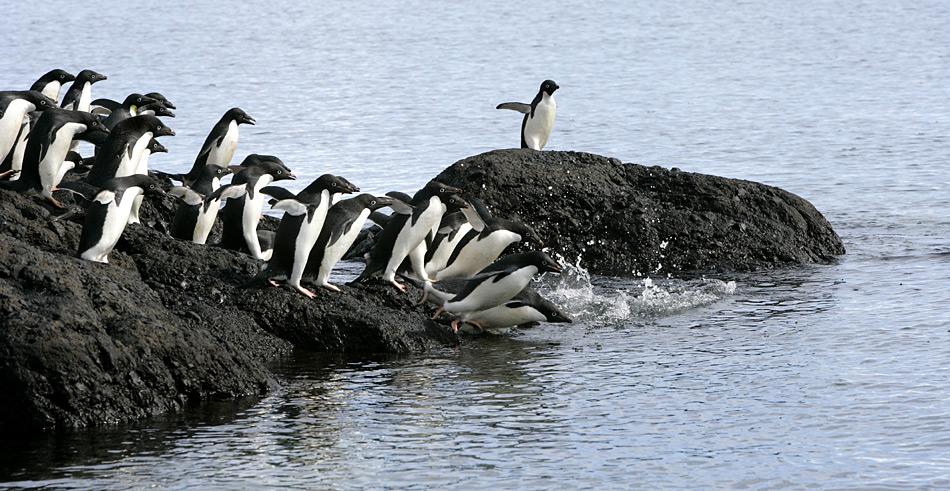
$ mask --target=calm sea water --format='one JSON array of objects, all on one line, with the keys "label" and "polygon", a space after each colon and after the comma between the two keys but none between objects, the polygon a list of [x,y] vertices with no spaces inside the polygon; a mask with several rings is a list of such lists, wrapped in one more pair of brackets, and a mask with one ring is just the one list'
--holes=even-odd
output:
[{"label": "calm sea water", "polygon": [[260,124],[243,129],[239,156],[252,152],[278,155],[307,180],[327,171],[343,175],[370,191],[413,190],[450,163],[475,153],[518,144],[519,115],[492,109],[499,101],[529,100],[543,78],[557,80],[559,115],[549,148],[591,151],[633,161],[756,180],[783,187],[811,200],[837,228],[850,252],[837,264],[750,275],[721,275],[693,281],[588,277],[581,263],[562,278],[545,278],[541,288],[579,318],[573,326],[545,326],[421,356],[357,359],[301,353],[277,367],[284,385],[265,399],[215,406],[130,428],[45,438],[1,450],[0,486],[97,488],[282,486],[302,488],[462,487],[573,488],[863,488],[950,487],[950,176],[950,3],[942,1],[630,2],[326,2],[316,5],[274,0],[217,7],[172,1],[156,5],[109,1],[87,6],[57,1],[8,5],[0,79],[4,89],[24,88],[49,67],[93,68],[109,76],[93,93],[119,99],[130,91],[161,91],[178,105],[177,136],[163,140],[172,152],[152,159],[155,168],[184,169],[218,115],[231,106],[244,107]]}]

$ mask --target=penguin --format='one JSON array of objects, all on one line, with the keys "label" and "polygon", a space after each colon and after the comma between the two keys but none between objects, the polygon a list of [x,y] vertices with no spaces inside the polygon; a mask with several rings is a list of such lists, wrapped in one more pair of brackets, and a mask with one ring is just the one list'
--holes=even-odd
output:
[{"label": "penguin", "polygon": [[96,186],[103,185],[106,181],[115,177],[122,177],[132,175],[138,169],[139,161],[152,139],[168,135],[172,136],[176,133],[155,116],[141,115],[121,121],[110,131],[107,141],[97,150],[95,162],[87,178],[88,183]]},{"label": "penguin", "polygon": [[31,86],[30,90],[38,91],[53,100],[58,101],[61,88],[65,84],[75,80],[75,76],[61,69],[55,69],[48,72],[42,76]]},{"label": "penguin", "polygon": [[[148,170],[149,160],[152,154],[159,153],[167,153],[167,149],[153,137],[139,159],[134,174],[148,175]],[[129,220],[129,224],[140,223],[139,212],[143,198],[141,195],[136,197],[131,210]]]},{"label": "penguin", "polygon": [[[315,293],[302,286],[301,281],[312,250],[320,235],[333,196],[337,194],[347,194],[359,191],[359,188],[343,178],[328,173],[319,177],[298,194],[279,195],[272,191],[272,195],[279,196],[272,209],[285,211],[277,231],[272,254],[264,271],[258,276],[266,278],[271,285],[276,286],[274,278],[287,278],[287,284],[309,298],[315,298]],[[261,192],[267,192],[269,188],[264,188]]]},{"label": "penguin", "polygon": [[60,171],[54,181],[54,187],[57,187],[62,181],[67,173],[81,165],[83,161],[82,157],[76,151],[69,151],[60,168]]},{"label": "penguin", "polygon": [[244,192],[237,198],[227,199],[221,213],[223,228],[221,241],[218,246],[228,249],[248,252],[253,257],[266,260],[270,258],[273,250],[262,251],[257,229],[264,202],[264,194],[260,191],[274,181],[297,178],[291,173],[286,171],[286,166],[277,157],[264,155],[253,154],[244,160],[255,159],[235,175],[230,186],[243,186]]},{"label": "penguin", "polygon": [[436,234],[427,245],[424,268],[428,277],[434,278],[436,273],[445,267],[452,253],[461,240],[473,228],[462,212],[456,211],[444,215]]},{"label": "penguin", "polygon": [[[396,215],[389,220],[370,252],[365,269],[353,283],[363,282],[373,277],[380,276],[401,291],[405,291],[405,287],[394,278],[397,270],[410,253],[416,252],[417,248],[440,222],[445,209],[443,202],[457,203],[460,208],[467,207],[460,195],[462,191],[434,180],[416,193],[410,204],[413,208],[412,216]],[[424,271],[414,271],[423,280],[428,279]]]},{"label": "penguin", "polygon": [[111,130],[120,122],[138,114],[138,108],[147,104],[157,102],[157,100],[150,98],[138,93],[133,93],[128,95],[120,105],[112,110],[108,117],[104,119],[104,124]]},{"label": "penguin", "polygon": [[244,193],[244,188],[240,186],[232,186],[220,188],[216,192],[212,188],[212,180],[220,179],[234,171],[238,166],[221,167],[213,166],[206,166],[197,180],[193,182],[190,188],[183,186],[172,188],[168,194],[180,198],[182,202],[178,207],[173,218],[171,228],[171,235],[177,239],[190,241],[200,245],[205,244],[219,212],[219,205],[221,200],[241,197]]},{"label": "penguin", "polygon": [[31,129],[35,124],[42,112],[38,111],[31,111],[25,116],[13,148],[7,155],[5,159],[0,163],[0,179],[7,176],[11,180],[15,180],[19,178],[19,173],[22,168],[22,165],[27,143]]},{"label": "penguin", "polygon": [[24,120],[28,113],[38,110],[43,111],[56,106],[56,102],[38,91],[1,91],[0,96],[0,161],[4,161],[13,148],[20,136]]},{"label": "penguin", "polygon": [[386,196],[376,196],[364,193],[355,197],[339,201],[330,208],[319,236],[311,250],[304,272],[304,281],[339,293],[339,288],[328,281],[335,264],[340,261],[358,237],[366,221],[374,211],[384,207],[391,207],[398,214],[410,215],[413,209],[402,201]]},{"label": "penguin", "polygon": [[[546,272],[561,273],[561,267],[544,252],[532,251],[507,256],[493,263],[465,282],[463,286],[454,297],[445,301],[442,307],[444,311],[464,317],[465,314],[489,309],[502,304],[513,298],[526,287],[536,274]],[[452,330],[457,332],[460,319],[452,321]]]},{"label": "penguin", "polygon": [[539,235],[530,227],[520,222],[493,217],[481,201],[473,197],[470,202],[484,225],[480,226],[476,221],[473,226],[458,242],[446,261],[445,266],[434,273],[433,279],[439,281],[449,278],[465,278],[473,275],[489,265],[494,261],[511,245],[526,240],[542,245]]},{"label": "penguin", "polygon": [[53,108],[43,112],[36,122],[26,146],[21,174],[18,180],[3,184],[9,189],[13,189],[23,192],[38,192],[52,204],[60,209],[64,206],[51,195],[65,173],[62,168],[73,140],[88,130],[106,131],[102,122],[93,114]]},{"label": "penguin", "polygon": [[[525,288],[513,298],[495,307],[483,310],[466,313],[459,319],[461,328],[468,324],[482,332],[540,322],[561,323],[569,323],[573,322],[570,316],[561,311],[558,306],[543,297],[535,290],[529,286]],[[457,279],[452,279],[435,284],[415,285],[425,290],[425,294],[420,303],[428,299],[441,308],[445,302],[451,299],[464,285],[467,280]]]},{"label": "penguin", "polygon": [[95,83],[107,79],[107,77],[92,70],[87,69],[81,71],[76,76],[65,95],[61,104],[61,108],[89,112],[92,100],[91,93],[91,86]]},{"label": "penguin", "polygon": [[239,138],[239,124],[246,124],[256,125],[256,121],[240,108],[232,108],[226,112],[214,126],[206,138],[198,154],[190,171],[184,175],[184,183],[187,184],[197,179],[202,167],[206,165],[216,165],[220,167],[225,167],[230,164],[237,146]]},{"label": "penguin", "polygon": [[149,176],[133,175],[107,180],[93,198],[86,212],[86,217],[81,234],[78,255],[81,259],[108,264],[108,256],[118,241],[128,222],[128,215],[135,197],[141,194],[165,194],[157,178]]},{"label": "penguin", "polygon": [[554,124],[556,113],[556,104],[553,94],[559,87],[553,80],[545,80],[541,84],[537,94],[530,104],[515,102],[500,103],[495,109],[507,109],[517,111],[525,115],[523,119],[521,133],[521,148],[529,148],[540,151],[546,144]]}]

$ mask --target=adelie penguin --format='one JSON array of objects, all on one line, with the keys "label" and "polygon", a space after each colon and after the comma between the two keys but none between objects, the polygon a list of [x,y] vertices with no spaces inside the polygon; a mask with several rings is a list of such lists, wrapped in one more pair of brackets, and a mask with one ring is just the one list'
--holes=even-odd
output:
[{"label": "adelie penguin", "polygon": [[457,243],[441,269],[436,263],[427,264],[427,272],[431,266],[434,271],[432,278],[438,281],[450,278],[464,278],[472,276],[493,262],[511,245],[528,239],[540,247],[542,241],[534,230],[521,222],[494,217],[480,200],[473,198],[469,201],[481,220],[469,220],[472,227]]},{"label": "adelie penguin", "polygon": [[170,189],[169,194],[181,199],[182,203],[177,207],[171,226],[171,235],[178,239],[185,240],[202,245],[206,243],[217,217],[221,200],[242,197],[245,191],[244,186],[229,186],[213,190],[212,185],[213,180],[219,180],[236,170],[240,166],[230,166],[225,168],[214,166],[206,166],[190,187],[181,186]]},{"label": "adelie penguin", "polygon": [[[462,316],[469,313],[485,310],[498,306],[514,297],[526,287],[536,274],[544,272],[561,273],[561,267],[544,252],[534,251],[507,256],[495,262],[465,282],[457,294],[443,304],[442,309],[447,312]],[[457,318],[452,324],[453,330],[457,331],[459,321]]]},{"label": "adelie penguin", "polygon": [[223,225],[222,238],[219,244],[222,248],[247,252],[254,258],[268,260],[274,250],[263,251],[257,229],[260,220],[264,202],[263,188],[275,181],[296,178],[277,157],[265,155],[252,154],[248,156],[242,164],[243,169],[235,175],[231,185],[219,189],[223,190],[235,186],[240,186],[243,190],[239,197],[228,199],[220,213]]},{"label": "adelie penguin", "polygon": [[137,115],[139,108],[151,103],[157,103],[158,101],[138,93],[132,93],[127,96],[119,106],[113,109],[107,118],[103,121],[107,128],[111,129],[115,127],[119,122]]},{"label": "adelie penguin", "polygon": [[94,114],[58,109],[51,109],[44,112],[37,120],[27,144],[20,178],[15,181],[3,183],[4,187],[24,192],[38,192],[56,207],[63,207],[52,194],[65,172],[62,168],[70,150],[70,145],[74,139],[79,138],[87,131],[107,131],[105,127]]},{"label": "adelie penguin", "polygon": [[[215,165],[221,167],[229,166],[235,152],[239,139],[239,125],[244,124],[255,125],[256,121],[240,108],[232,108],[226,112],[214,126],[206,138],[198,154],[190,171],[181,178],[182,182],[187,185],[198,178],[202,167],[209,165]],[[218,184],[214,183],[216,189]]]},{"label": "adelie penguin", "polygon": [[89,112],[92,100],[91,91],[91,86],[95,83],[107,79],[107,77],[92,70],[86,69],[78,73],[64,97],[61,106],[61,108]]},{"label": "adelie penguin", "polygon": [[55,101],[39,92],[40,91],[0,91],[0,161],[5,160],[9,152],[11,152],[20,135],[24,120],[28,113],[38,110],[43,111],[56,106]]},{"label": "adelie penguin", "polygon": [[155,116],[139,115],[122,121],[113,128],[104,144],[100,146],[96,154],[95,161],[86,181],[95,186],[101,185],[106,181],[115,177],[123,177],[131,175],[137,171],[141,159],[149,144],[153,138],[169,135],[175,135],[175,132]]},{"label": "adelie penguin", "polygon": [[288,285],[309,298],[313,298],[316,294],[300,285],[312,250],[323,228],[327,213],[334,195],[356,192],[360,189],[342,177],[326,174],[321,176],[299,193],[295,195],[281,188],[273,189],[264,188],[261,192],[268,192],[278,200],[273,205],[273,209],[285,211],[276,233],[273,252],[267,266],[257,277],[266,279],[272,286],[277,286],[274,280],[286,278]]},{"label": "adelie penguin", "polygon": [[78,254],[84,260],[107,263],[109,255],[118,241],[127,224],[130,210],[135,197],[144,194],[165,194],[159,181],[152,176],[135,175],[111,179],[105,182],[94,196],[87,196],[92,200],[86,211],[86,217],[80,239]]},{"label": "adelie penguin", "polygon": [[[426,236],[438,225],[445,210],[444,202],[452,202],[459,203],[459,208],[467,206],[460,195],[461,190],[433,180],[417,193],[410,204],[414,209],[411,215],[397,215],[389,219],[369,253],[366,267],[354,283],[363,282],[378,276],[401,291],[405,291],[405,286],[395,280],[397,270],[410,253],[425,240]],[[425,279],[424,271],[420,278]]]},{"label": "adelie penguin", "polygon": [[[484,310],[469,312],[461,316],[459,321],[462,328],[467,324],[476,328],[478,332],[482,332],[542,322],[557,323],[572,323],[571,317],[560,310],[558,306],[543,297],[531,287],[526,287],[513,298],[497,306]],[[462,289],[468,280],[454,279],[437,283],[417,286],[426,290],[422,302],[427,298],[441,308],[445,302],[453,298]]]},{"label": "adelie penguin", "polygon": [[554,124],[556,113],[556,103],[553,94],[559,87],[553,80],[545,80],[541,84],[537,94],[530,104],[515,102],[500,103],[495,109],[507,109],[516,111],[524,114],[521,131],[521,148],[529,148],[540,151],[546,145]]},{"label": "adelie penguin", "polygon": [[75,80],[75,76],[61,69],[55,69],[48,72],[42,76],[31,86],[30,90],[38,91],[53,100],[58,101],[60,92],[63,85],[67,83]]},{"label": "adelie penguin", "polygon": [[373,211],[385,207],[391,207],[398,214],[408,215],[412,213],[412,208],[403,202],[387,196],[380,197],[369,194],[363,194],[340,201],[330,208],[319,237],[311,249],[304,273],[304,281],[314,283],[319,287],[339,292],[339,288],[329,282],[330,275],[336,263],[340,261],[355,241],[367,219]]}]

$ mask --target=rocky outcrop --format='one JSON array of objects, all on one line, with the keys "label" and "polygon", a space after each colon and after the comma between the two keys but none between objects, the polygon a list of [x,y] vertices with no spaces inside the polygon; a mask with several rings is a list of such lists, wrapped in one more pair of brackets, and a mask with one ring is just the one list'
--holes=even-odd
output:
[{"label": "rocky outcrop", "polygon": [[437,179],[482,199],[492,211],[502,216],[519,218],[534,227],[544,239],[544,245],[572,260],[579,256],[587,269],[600,274],[635,275],[759,270],[803,263],[827,263],[845,252],[842,242],[825,218],[807,201],[782,189],[753,182],[662,168],[622,163],[616,159],[578,152],[520,150],[497,150],[462,160],[443,171]]},{"label": "rocky outcrop", "polygon": [[164,233],[173,206],[169,199],[150,200],[143,207],[143,225],[128,226],[107,265],[87,262],[75,257],[82,221],[52,221],[51,209],[32,197],[0,190],[0,396],[0,432],[101,425],[130,420],[179,409],[199,401],[262,394],[274,380],[265,364],[297,347],[336,352],[415,352],[458,342],[445,327],[432,323],[422,308],[411,306],[410,297],[385,286],[344,287],[342,294],[321,291],[315,301],[283,288],[242,288],[262,265],[245,254],[174,240]]}]

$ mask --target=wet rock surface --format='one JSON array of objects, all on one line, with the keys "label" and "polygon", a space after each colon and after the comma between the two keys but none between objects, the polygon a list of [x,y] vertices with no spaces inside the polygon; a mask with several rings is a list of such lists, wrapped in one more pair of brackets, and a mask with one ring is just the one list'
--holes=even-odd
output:
[{"label": "wet rock surface", "polygon": [[[266,364],[296,347],[326,351],[409,353],[457,343],[456,335],[429,320],[423,308],[411,306],[411,296],[382,285],[343,287],[343,293],[320,291],[313,301],[287,289],[266,287],[243,288],[264,264],[244,254],[176,240],[165,233],[175,206],[170,198],[148,199],[142,209],[143,225],[128,226],[106,265],[75,258],[83,218],[51,221],[60,212],[32,197],[0,190],[0,393],[0,433],[41,429],[87,427],[128,421],[175,410],[201,401],[263,394],[275,382]],[[261,228],[273,228],[275,220],[266,220]]]},{"label": "wet rock surface", "polygon": [[545,241],[544,245],[572,261],[581,256],[583,265],[593,272],[614,275],[681,274],[768,269],[798,264],[831,262],[845,251],[841,241],[826,219],[807,200],[778,188],[754,182],[633,164],[623,164],[619,160],[586,153],[516,149],[493,151],[461,160],[442,172],[436,179],[483,200],[493,212],[503,217],[518,218],[534,227]]}]

